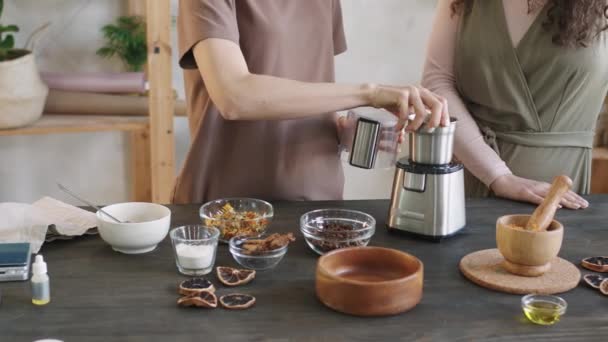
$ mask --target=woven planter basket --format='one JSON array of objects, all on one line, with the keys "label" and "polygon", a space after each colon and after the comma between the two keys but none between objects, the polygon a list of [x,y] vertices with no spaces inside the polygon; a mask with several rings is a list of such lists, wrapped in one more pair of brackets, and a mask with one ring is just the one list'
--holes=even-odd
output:
[{"label": "woven planter basket", "polygon": [[48,88],[41,79],[38,72],[34,57],[30,52],[13,60],[0,62],[0,129],[16,128],[28,125],[39,119],[42,114],[47,94],[48,94]]}]

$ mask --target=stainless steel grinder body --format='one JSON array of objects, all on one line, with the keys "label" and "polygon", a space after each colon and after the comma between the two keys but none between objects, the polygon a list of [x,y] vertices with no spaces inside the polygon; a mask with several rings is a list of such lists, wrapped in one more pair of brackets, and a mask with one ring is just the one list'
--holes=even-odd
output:
[{"label": "stainless steel grinder body", "polygon": [[456,123],[456,119],[451,119],[450,125],[445,127],[429,128],[425,124],[415,132],[409,133],[409,159],[405,158],[398,161],[393,185],[390,210],[387,224],[389,228],[436,239],[452,235],[464,227],[466,223],[465,210],[464,175],[462,164],[451,163],[453,150],[453,141]]},{"label": "stainless steel grinder body", "polygon": [[425,123],[421,128],[414,132],[408,133],[409,151],[410,160],[415,163],[430,165],[439,165],[448,164],[452,161],[454,134],[456,127],[457,120],[452,118],[450,124],[445,127],[427,128]]},{"label": "stainless steel grinder body", "polygon": [[398,161],[393,185],[392,196],[389,214],[388,224],[389,229],[394,229],[436,239],[452,235],[464,227],[466,223],[464,184],[464,173],[462,164],[447,164],[440,166],[432,166],[413,163],[406,159]]}]

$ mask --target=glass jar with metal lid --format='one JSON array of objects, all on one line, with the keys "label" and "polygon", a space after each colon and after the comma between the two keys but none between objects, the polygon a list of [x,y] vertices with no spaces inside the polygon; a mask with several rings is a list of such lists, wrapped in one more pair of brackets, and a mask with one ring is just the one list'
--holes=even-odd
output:
[{"label": "glass jar with metal lid", "polygon": [[346,123],[341,137],[340,152],[341,159],[353,166],[365,169],[371,169],[390,168],[394,167],[398,153],[398,145],[399,131],[397,128],[398,120],[393,114],[383,109],[378,109],[370,107],[361,107],[349,111],[346,117]]}]

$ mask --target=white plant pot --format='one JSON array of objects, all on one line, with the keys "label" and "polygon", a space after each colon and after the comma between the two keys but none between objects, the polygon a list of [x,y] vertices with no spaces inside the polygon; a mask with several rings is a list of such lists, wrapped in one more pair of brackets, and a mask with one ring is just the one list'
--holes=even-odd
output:
[{"label": "white plant pot", "polygon": [[0,62],[0,129],[16,128],[28,125],[39,119],[42,114],[48,92],[48,88],[45,83],[41,80],[33,55],[30,53],[16,59]]}]

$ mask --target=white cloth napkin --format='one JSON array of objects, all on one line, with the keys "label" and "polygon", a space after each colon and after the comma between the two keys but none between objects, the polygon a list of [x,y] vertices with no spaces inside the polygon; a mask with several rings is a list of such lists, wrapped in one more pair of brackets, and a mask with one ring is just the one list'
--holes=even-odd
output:
[{"label": "white cloth napkin", "polygon": [[32,204],[16,203],[0,203],[0,242],[30,242],[32,253],[37,253],[46,239],[49,226],[54,225],[55,229],[55,235],[66,236],[77,236],[85,234],[90,229],[96,227],[96,221],[95,214],[49,197],[45,197]]},{"label": "white cloth napkin", "polygon": [[20,203],[0,203],[0,242],[30,242],[32,253],[37,253],[44,242],[49,223],[48,218],[44,217],[42,213],[31,205]]},{"label": "white cloth napkin", "polygon": [[45,197],[31,204],[33,206],[41,211],[45,217],[49,218],[56,227],[57,232],[62,235],[71,236],[79,236],[85,233],[90,229],[97,226],[95,213],[84,210],[49,197]]}]

